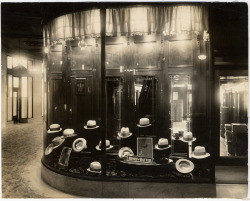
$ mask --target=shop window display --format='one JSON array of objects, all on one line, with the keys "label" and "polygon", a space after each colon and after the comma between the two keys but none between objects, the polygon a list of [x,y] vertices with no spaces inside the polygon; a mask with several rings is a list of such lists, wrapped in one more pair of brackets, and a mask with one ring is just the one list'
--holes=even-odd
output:
[{"label": "shop window display", "polygon": [[[190,73],[197,68],[200,40],[202,32],[208,29],[206,9],[202,6],[170,6],[158,7],[134,7],[128,8],[106,9],[106,39],[105,47],[102,46],[101,30],[97,28],[102,24],[99,10],[95,9],[61,16],[44,26],[45,45],[50,47],[50,52],[46,55],[47,63],[47,91],[48,96],[47,115],[44,122],[46,127],[44,156],[42,161],[45,166],[60,173],[81,178],[90,177],[105,179],[115,178],[120,179],[151,179],[171,181],[185,181],[189,182],[200,181],[211,181],[212,174],[209,149],[203,145],[195,142],[199,137],[198,131],[194,132],[191,126],[195,123],[192,118],[193,100],[192,86],[195,80],[188,76],[169,76],[168,69],[189,68]],[[176,43],[171,39],[180,33],[191,36],[190,40],[180,40]],[[163,15],[162,21],[158,20],[159,15],[173,11],[176,15]],[[105,82],[105,97],[101,97],[101,86]],[[183,142],[179,145],[182,151],[176,150],[176,140]],[[105,79],[103,83],[101,72],[101,68],[105,68]],[[199,14],[199,21],[192,19],[194,13]],[[136,16],[137,12],[141,13],[139,25]],[[106,119],[101,119],[101,112],[105,112]],[[103,100],[106,104],[106,109],[100,106]],[[182,17],[181,12],[188,11],[186,16]],[[105,66],[101,65],[101,59],[105,59]],[[100,55],[105,48],[105,58]],[[186,47],[187,52],[182,50],[182,46]],[[177,20],[174,16],[179,16],[181,20]]]}]

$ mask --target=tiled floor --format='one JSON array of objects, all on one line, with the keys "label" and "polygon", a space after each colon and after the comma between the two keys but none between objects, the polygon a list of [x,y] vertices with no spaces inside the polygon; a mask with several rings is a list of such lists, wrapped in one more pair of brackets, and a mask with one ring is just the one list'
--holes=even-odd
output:
[{"label": "tiled floor", "polygon": [[[78,196],[67,194],[53,188],[46,184],[41,178],[41,161],[43,141],[42,124],[42,118],[31,119],[28,124],[18,124],[8,123],[7,127],[2,129],[2,197],[5,198],[79,198]],[[247,198],[248,187],[247,182],[247,171],[246,167],[232,167],[228,168],[222,167],[216,167],[216,197],[219,198],[241,198],[239,199]],[[220,178],[226,178],[224,180]],[[136,190],[135,193],[135,198],[136,197]],[[180,197],[186,197],[184,195]]]}]

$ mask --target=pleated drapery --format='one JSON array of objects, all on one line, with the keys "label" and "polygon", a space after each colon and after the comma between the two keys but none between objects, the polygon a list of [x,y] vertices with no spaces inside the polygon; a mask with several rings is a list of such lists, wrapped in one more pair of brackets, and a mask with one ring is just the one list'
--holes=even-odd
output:
[{"label": "pleated drapery", "polygon": [[[175,6],[147,7],[120,8],[110,9],[106,9],[106,36],[127,36],[163,33],[165,35],[174,35],[182,33],[190,33],[201,34],[204,30],[208,31],[208,10],[206,6],[200,6],[179,5]],[[100,9],[94,9],[92,10],[77,12],[61,16],[53,20],[43,27],[48,42],[51,43],[62,40],[69,40],[93,37],[100,37]]]}]

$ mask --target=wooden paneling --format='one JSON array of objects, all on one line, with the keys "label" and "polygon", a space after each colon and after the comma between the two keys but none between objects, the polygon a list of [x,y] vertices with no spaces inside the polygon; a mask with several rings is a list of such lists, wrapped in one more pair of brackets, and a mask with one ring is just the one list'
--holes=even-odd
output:
[{"label": "wooden paneling", "polygon": [[169,62],[169,66],[172,67],[178,67],[189,66],[193,66],[193,51],[192,40],[181,40],[177,41],[169,41],[169,58],[168,56]]},{"label": "wooden paneling", "polygon": [[125,65],[124,58],[124,49],[127,47],[122,43],[115,43],[111,44],[107,44],[105,48],[106,48],[106,69],[111,69],[109,68],[116,69],[120,69],[120,66],[124,66]]}]

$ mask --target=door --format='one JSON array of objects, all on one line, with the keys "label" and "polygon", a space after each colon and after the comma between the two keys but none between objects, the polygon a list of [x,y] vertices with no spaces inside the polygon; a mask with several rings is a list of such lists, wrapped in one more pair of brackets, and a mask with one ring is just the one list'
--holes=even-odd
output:
[{"label": "door", "polygon": [[247,163],[248,151],[248,118],[247,114],[248,108],[248,80],[247,71],[217,71],[216,76],[216,124],[217,146],[217,164],[230,165],[243,165]]}]

